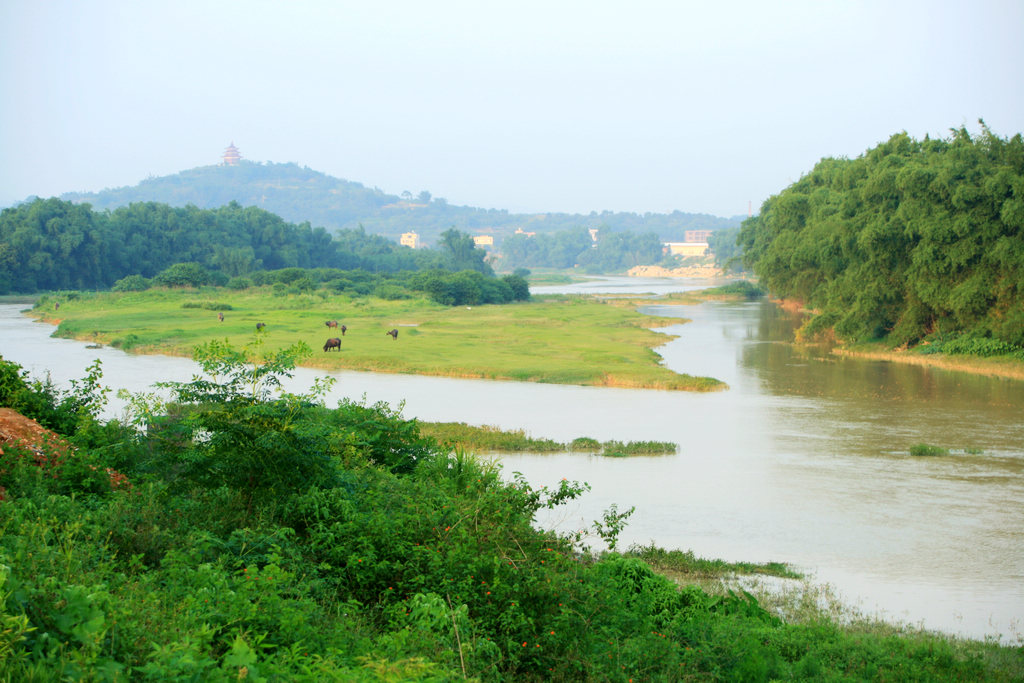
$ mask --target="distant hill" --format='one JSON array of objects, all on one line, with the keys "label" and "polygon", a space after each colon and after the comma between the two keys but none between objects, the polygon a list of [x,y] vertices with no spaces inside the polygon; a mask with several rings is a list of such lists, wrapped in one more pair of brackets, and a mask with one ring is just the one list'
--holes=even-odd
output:
[{"label": "distant hill", "polygon": [[743,216],[723,218],[706,214],[693,214],[676,211],[670,214],[605,212],[585,214],[514,214],[501,210],[452,205],[425,192],[418,197],[390,195],[377,188],[369,189],[359,183],[336,178],[293,163],[257,163],[242,160],[238,165],[204,166],[166,176],[148,178],[137,185],[104,190],[96,193],[64,193],[60,199],[77,203],[88,203],[98,210],[118,208],[134,202],[153,201],[180,207],[191,204],[201,208],[216,208],[235,201],[244,206],[257,206],[294,223],[308,222],[313,226],[335,231],[363,226],[368,233],[375,233],[397,241],[402,233],[415,230],[426,244],[433,244],[444,230],[454,227],[468,233],[494,235],[496,244],[519,229],[529,232],[548,233],[582,226],[607,231],[655,232],[663,241],[683,241],[685,230],[716,230],[739,226]]}]

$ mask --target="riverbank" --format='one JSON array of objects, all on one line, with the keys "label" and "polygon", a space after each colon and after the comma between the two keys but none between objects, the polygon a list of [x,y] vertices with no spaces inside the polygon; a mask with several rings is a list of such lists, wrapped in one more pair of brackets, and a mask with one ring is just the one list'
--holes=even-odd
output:
[{"label": "riverbank", "polygon": [[[546,296],[518,304],[449,307],[423,299],[390,301],[373,297],[351,297],[323,292],[279,295],[268,289],[232,290],[220,288],[153,290],[133,293],[75,293],[42,297],[31,313],[59,327],[54,335],[111,346],[130,352],[189,356],[195,346],[214,340],[227,340],[237,347],[257,342],[269,352],[303,342],[314,352],[301,363],[307,367],[591,386],[716,392],[727,387],[720,380],[677,373],[663,366],[655,348],[665,343],[667,335],[653,332],[651,328],[687,322],[679,318],[651,317],[638,312],[635,305],[619,306],[591,297]],[[337,337],[341,343],[337,352],[321,351],[326,339]],[[327,320],[336,320],[348,330],[325,327]],[[396,339],[385,333],[397,329]],[[257,323],[265,324],[257,334]]]},{"label": "riverbank", "polygon": [[[840,344],[830,330],[815,340],[832,346],[831,354],[844,357],[891,362],[955,371],[1003,379],[1024,380],[1024,362],[1005,357],[986,357],[961,354],[929,353],[921,353],[918,347],[897,350],[880,343]],[[804,307],[803,302],[787,299],[771,299],[780,307],[791,312],[808,314],[815,313]]]},{"label": "riverbank", "polygon": [[710,265],[702,265],[669,269],[660,266],[650,265],[636,266],[627,271],[627,275],[634,277],[659,277],[682,278],[704,278],[723,277],[723,269]]},{"label": "riverbank", "polygon": [[916,353],[911,350],[895,350],[887,349],[880,345],[860,345],[852,347],[837,347],[832,350],[833,355],[870,360],[877,360],[908,364],[962,372],[998,378],[1024,381],[1024,362],[999,357],[989,358],[978,356]]}]

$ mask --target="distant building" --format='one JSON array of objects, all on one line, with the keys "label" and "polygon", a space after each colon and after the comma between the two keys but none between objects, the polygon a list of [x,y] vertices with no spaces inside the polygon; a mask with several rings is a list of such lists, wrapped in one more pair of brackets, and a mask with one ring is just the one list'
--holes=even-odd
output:
[{"label": "distant building", "polygon": [[238,164],[242,157],[238,149],[234,146],[233,141],[225,150],[222,157],[223,160],[222,165],[229,166],[233,166]]},{"label": "distant building", "polygon": [[707,230],[686,230],[684,238],[684,242],[708,242],[713,231]]},{"label": "distant building", "polygon": [[523,231],[522,228],[517,228],[514,233],[515,234],[519,234],[524,235],[529,238],[533,237],[537,234],[536,233],[531,231],[532,232]]},{"label": "distant building", "polygon": [[400,244],[416,250],[419,246],[419,237],[417,233],[413,232],[406,232],[401,235],[400,240]]},{"label": "distant building", "polygon": [[663,245],[664,250],[672,255],[691,256],[702,256],[706,254],[709,246],[707,242],[668,242]]},{"label": "distant building", "polygon": [[494,248],[494,240],[493,236],[489,235],[478,235],[473,237],[474,242],[476,247],[487,248]]},{"label": "distant building", "polygon": [[597,235],[599,231],[599,229],[588,229],[588,231],[592,240],[592,242],[596,243],[597,241]]}]

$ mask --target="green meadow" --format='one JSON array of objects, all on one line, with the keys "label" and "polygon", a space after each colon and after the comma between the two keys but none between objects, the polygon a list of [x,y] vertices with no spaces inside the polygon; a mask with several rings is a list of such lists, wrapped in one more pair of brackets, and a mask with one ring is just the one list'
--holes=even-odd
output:
[{"label": "green meadow", "polygon": [[[646,316],[637,312],[635,304],[575,296],[549,296],[515,304],[447,307],[425,299],[388,300],[328,293],[277,293],[268,288],[237,290],[212,288],[164,289],[119,293],[65,293],[42,296],[32,313],[58,325],[57,335],[139,352],[189,356],[195,346],[214,340],[226,340],[239,348],[255,340],[257,322],[266,324],[259,336],[266,351],[274,351],[302,341],[315,352],[302,363],[311,367],[549,383],[675,390],[710,391],[727,387],[718,379],[678,374],[662,366],[655,348],[672,339],[649,328],[679,323],[685,319]],[[328,337],[342,338],[340,351],[322,351]],[[324,325],[328,319],[348,327],[345,335]],[[397,328],[397,340],[385,333]]]}]

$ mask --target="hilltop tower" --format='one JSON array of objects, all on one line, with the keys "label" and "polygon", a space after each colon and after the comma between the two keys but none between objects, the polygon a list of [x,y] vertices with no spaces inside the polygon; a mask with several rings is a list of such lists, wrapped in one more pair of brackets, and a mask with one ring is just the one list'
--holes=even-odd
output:
[{"label": "hilltop tower", "polygon": [[241,159],[241,155],[238,149],[234,146],[233,141],[225,150],[222,157],[223,160],[222,165],[229,166],[237,165]]}]

